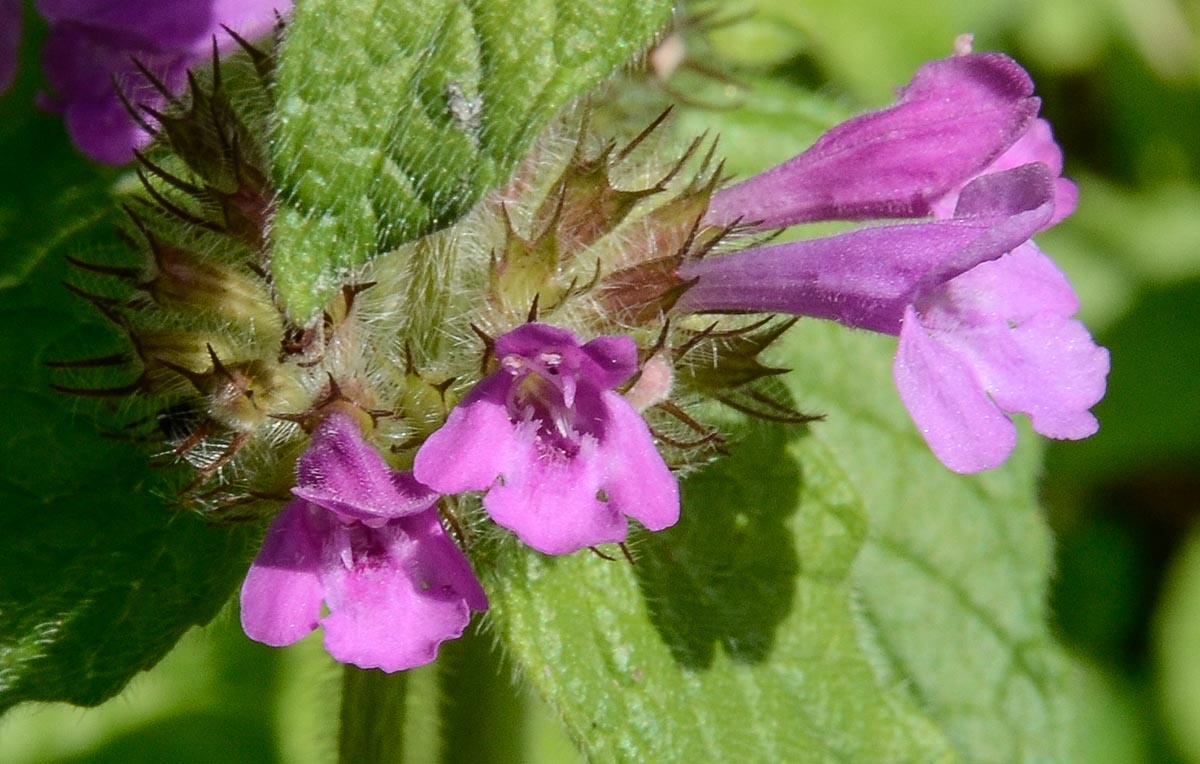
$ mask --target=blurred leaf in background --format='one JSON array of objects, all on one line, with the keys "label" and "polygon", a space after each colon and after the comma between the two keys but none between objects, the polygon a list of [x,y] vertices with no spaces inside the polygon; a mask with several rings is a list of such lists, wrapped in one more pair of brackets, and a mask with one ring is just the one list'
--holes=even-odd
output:
[{"label": "blurred leaf in background", "polygon": [[276,710],[278,651],[246,641],[235,618],[228,613],[206,629],[191,631],[165,660],[148,673],[136,678],[122,696],[91,711],[63,705],[35,704],[23,706],[6,717],[0,729],[0,761],[17,763],[138,764],[144,762],[260,764],[282,761],[276,751],[274,718]]}]

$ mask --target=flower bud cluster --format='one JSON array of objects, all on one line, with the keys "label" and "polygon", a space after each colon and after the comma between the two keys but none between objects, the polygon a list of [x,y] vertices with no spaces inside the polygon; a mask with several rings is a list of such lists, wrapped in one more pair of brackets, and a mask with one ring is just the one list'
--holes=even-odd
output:
[{"label": "flower bud cluster", "polygon": [[[132,394],[163,412],[191,411],[196,419],[190,430],[173,429],[168,454],[192,467],[181,501],[219,520],[269,516],[286,497],[296,460],[330,407],[350,405],[371,419],[371,441],[396,469],[409,468],[421,444],[443,425],[455,402],[504,362],[492,352],[496,339],[531,321],[552,324],[585,339],[610,334],[630,337],[636,358],[629,374],[617,383],[646,419],[669,464],[679,469],[711,459],[720,448],[721,436],[690,409],[706,395],[799,422],[805,418],[764,394],[745,395],[755,381],[777,372],[754,360],[784,325],[762,321],[667,318],[687,284],[675,271],[714,248],[728,229],[700,223],[722,173],[711,144],[698,139],[676,154],[666,149],[666,112],[638,134],[621,142],[596,136],[582,107],[549,130],[508,184],[492,193],[453,226],[406,244],[347,275],[319,317],[301,324],[279,307],[271,283],[270,219],[279,200],[268,170],[264,115],[270,112],[269,57],[250,47],[248,57],[215,62],[211,73],[191,73],[187,93],[154,110],[159,144],[137,157],[141,191],[126,200],[126,239],[142,262],[75,262],[80,278],[74,287],[124,330],[132,348],[124,376],[110,388],[88,383],[79,369],[62,388],[79,394]],[[96,366],[92,359],[62,366]]]}]

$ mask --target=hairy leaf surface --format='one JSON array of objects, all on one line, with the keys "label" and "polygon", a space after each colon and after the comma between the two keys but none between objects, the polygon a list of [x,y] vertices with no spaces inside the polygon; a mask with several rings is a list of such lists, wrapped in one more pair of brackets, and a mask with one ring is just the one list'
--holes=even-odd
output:
[{"label": "hairy leaf surface", "polygon": [[572,99],[588,91],[637,54],[667,19],[671,5],[663,0],[609,0],[581,3],[564,0],[419,0],[415,2],[348,3],[341,0],[316,0],[298,6],[280,56],[275,171],[285,201],[275,217],[273,271],[284,305],[300,322],[309,319],[324,303],[340,274],[397,245],[452,223],[486,191],[503,182],[548,120]]}]

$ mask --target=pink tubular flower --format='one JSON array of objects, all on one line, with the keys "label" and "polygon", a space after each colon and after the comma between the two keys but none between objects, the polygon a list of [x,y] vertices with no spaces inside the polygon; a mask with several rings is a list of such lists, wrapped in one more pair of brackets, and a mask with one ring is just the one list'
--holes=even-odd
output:
[{"label": "pink tubular flower", "polygon": [[855,117],[829,130],[809,149],[786,162],[715,194],[705,220],[721,226],[738,220],[769,228],[825,220],[861,220],[922,217],[932,213],[935,203],[983,171],[1022,136],[1036,119],[1039,103],[1028,75],[1015,61],[998,54],[976,54],[937,60],[922,66],[891,108]]},{"label": "pink tubular flower", "polygon": [[953,470],[970,473],[999,465],[1013,449],[1017,432],[1005,413],[1028,413],[1037,432],[1056,438],[1085,438],[1099,427],[1089,410],[1103,395],[1110,360],[1073,316],[1079,304],[1064,276],[1029,239],[1072,212],[1076,199],[1075,185],[1060,177],[1063,159],[1046,122],[1036,118],[1038,103],[1027,75],[1013,60],[993,53],[950,57],[924,65],[893,107],[840,124],[800,156],[715,195],[705,221],[725,225],[740,220],[765,228],[828,219],[859,220],[893,217],[923,217],[931,220],[865,228],[836,236],[763,247],[684,264],[678,275],[697,282],[675,305],[679,311],[775,311],[830,319],[901,338],[893,374],[902,400],[936,456]]},{"label": "pink tubular flower", "polygon": [[547,554],[566,554],[587,546],[625,540],[629,515],[653,531],[668,527],[679,519],[679,495],[676,481],[656,449],[645,421],[614,389],[637,371],[636,345],[627,337],[603,336],[581,345],[570,331],[531,322],[496,339],[494,351],[501,368],[481,381],[451,412],[444,426],[430,436],[417,453],[413,471],[419,481],[445,494],[486,489],[483,506],[498,524],[514,531],[525,543]]},{"label": "pink tubular flower", "polygon": [[[487,610],[487,600],[468,563],[441,526],[434,504],[438,495],[416,482],[410,473],[390,470],[380,456],[365,442],[354,416],[335,411],[321,423],[299,465],[295,499],[275,518],[241,590],[241,620],[248,637],[277,647],[295,642],[322,625],[327,649],[335,659],[362,667],[396,671],[429,663],[435,658],[441,642],[461,636],[472,610]],[[329,613],[321,617],[322,601]]]},{"label": "pink tubular flower", "polygon": [[121,164],[132,160],[133,150],[149,143],[150,137],[127,112],[120,94],[132,105],[161,109],[166,101],[134,64],[135,58],[172,91],[177,92],[185,85],[187,68],[211,57],[214,37],[222,54],[233,49],[236,41],[222,28],[223,24],[247,39],[260,38],[273,27],[277,14],[290,12],[292,0],[38,0],[37,7],[51,27],[43,52],[43,65],[54,96],[43,99],[45,106],[63,113],[70,135],[78,147],[92,159],[109,164]]}]

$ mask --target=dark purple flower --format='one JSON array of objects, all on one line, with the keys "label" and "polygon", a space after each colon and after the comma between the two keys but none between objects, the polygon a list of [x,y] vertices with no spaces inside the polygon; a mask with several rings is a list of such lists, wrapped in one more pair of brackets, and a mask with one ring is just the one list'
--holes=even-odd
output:
[{"label": "dark purple flower", "polygon": [[172,91],[183,89],[187,68],[210,58],[214,36],[221,52],[229,52],[236,44],[221,26],[227,26],[248,40],[263,36],[275,24],[276,12],[290,12],[292,0],[38,0],[37,7],[51,27],[43,52],[43,65],[53,94],[42,100],[45,106],[63,113],[70,135],[80,149],[91,158],[109,164],[122,164],[132,159],[133,151],[149,142],[150,137],[125,110],[116,86],[130,103],[161,110],[166,100],[134,65],[135,58]]},{"label": "dark purple flower", "polygon": [[[440,642],[461,636],[472,610],[487,610],[487,600],[468,563],[441,526],[435,506],[437,495],[418,483],[410,473],[391,470],[376,451],[364,441],[358,422],[349,412],[333,412],[320,424],[298,466],[295,497],[273,521],[241,590],[241,625],[249,637],[277,647],[295,642],[320,626],[324,628],[326,648],[335,659],[362,667],[396,671],[425,664],[435,659]],[[322,616],[322,601],[329,612]]]},{"label": "dark purple flower", "polygon": [[1016,430],[1004,413],[1029,413],[1036,431],[1057,438],[1086,438],[1099,426],[1088,410],[1103,396],[1109,356],[1072,317],[1079,305],[1066,279],[1029,239],[1072,212],[1076,201],[1075,185],[1059,176],[1063,160],[1046,122],[1036,118],[1038,104],[1026,73],[1007,57],[990,54],[957,56],[924,65],[893,107],[842,123],[800,156],[715,195],[706,220],[719,225],[741,220],[764,228],[814,220],[925,217],[924,221],[865,228],[840,235],[758,248],[684,264],[679,276],[697,281],[675,306],[680,311],[771,311],[823,318],[901,337],[894,372],[901,398],[935,454],[953,470],[970,473],[999,465],[1013,449]]},{"label": "dark purple flower", "polygon": [[643,417],[613,388],[630,378],[637,370],[637,351],[632,339],[618,336],[601,336],[581,346],[572,332],[531,322],[497,338],[494,350],[500,369],[479,382],[451,412],[444,426],[431,435],[415,456],[414,473],[419,481],[445,494],[484,489],[483,507],[498,524],[514,531],[525,543],[547,554],[563,554],[601,543],[624,541],[628,515],[653,531],[668,527],[679,519],[678,485],[658,452]]},{"label": "dark purple flower", "polygon": [[6,92],[13,84],[17,69],[22,27],[22,0],[0,0],[0,94]]}]

